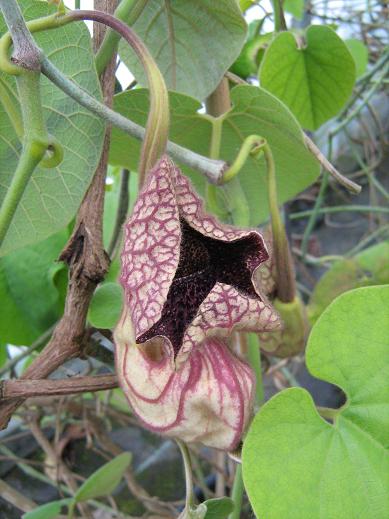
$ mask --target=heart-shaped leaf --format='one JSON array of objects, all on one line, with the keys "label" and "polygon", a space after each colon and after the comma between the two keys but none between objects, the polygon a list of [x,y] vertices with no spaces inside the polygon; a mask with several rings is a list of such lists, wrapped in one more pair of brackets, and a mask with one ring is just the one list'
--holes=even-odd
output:
[{"label": "heart-shaped leaf", "polygon": [[[57,138],[64,150],[63,162],[55,168],[36,168],[20,202],[0,251],[0,256],[26,245],[40,241],[64,227],[74,215],[90,182],[101,154],[104,125],[98,118],[82,107],[53,85],[49,80],[42,76],[41,83],[42,100],[47,128],[49,133]],[[65,74],[94,96],[101,99],[100,89],[94,63],[90,35],[83,22],[70,24],[52,31],[46,31],[36,34],[36,41],[53,63]],[[21,145],[13,126],[0,101],[0,168],[2,180],[0,184],[0,205],[9,186],[21,152]],[[45,2],[31,0],[23,0],[18,2],[27,20],[44,16],[56,10]],[[11,77],[2,73],[1,78],[9,87],[11,91],[16,92],[15,80]],[[0,36],[6,31],[6,27],[0,15]]]},{"label": "heart-shaped leaf", "polygon": [[351,258],[346,258],[334,263],[328,271],[323,275],[315,286],[310,299],[308,307],[308,318],[313,325],[327,306],[338,296],[346,291],[365,286],[369,286],[383,284],[389,284],[389,240],[368,248]]},{"label": "heart-shaped leaf", "polygon": [[[177,0],[173,2],[165,0],[149,0],[133,27],[135,31],[144,42],[156,61],[170,89],[191,95],[200,100],[204,99],[216,88],[224,73],[238,56],[244,42],[246,33],[246,24],[237,4],[236,0],[193,0],[189,2],[185,0]],[[147,85],[145,73],[136,56],[125,41],[119,44],[120,57],[143,86]]]},{"label": "heart-shaped leaf", "polygon": [[337,385],[346,393],[347,403],[336,414],[334,425],[320,417],[309,394],[304,389],[292,388],[281,392],[267,402],[254,419],[243,445],[243,474],[246,490],[256,515],[267,519],[344,518],[376,519],[389,517],[389,394],[388,390],[389,370],[389,286],[360,288],[343,294],[327,308],[312,330],[308,343],[306,360],[309,371],[317,377]]},{"label": "heart-shaped leaf", "polygon": [[[313,182],[319,174],[319,166],[316,160],[306,148],[303,141],[301,129],[293,116],[285,106],[272,95],[257,87],[244,85],[235,87],[231,92],[232,109],[223,116],[220,157],[232,164],[245,138],[253,134],[259,134],[268,140],[274,155],[280,204],[293,197]],[[209,156],[209,149],[215,118],[197,112],[202,107],[196,100],[185,95],[170,92],[171,118],[170,136],[171,140],[203,155]],[[263,158],[257,159],[249,158],[239,174],[239,178],[250,212],[250,224],[255,225],[268,219],[267,185],[266,166]],[[110,159],[111,163],[121,165],[133,170],[137,167],[139,152],[139,142],[114,128],[111,142]],[[115,97],[115,109],[140,124],[145,125],[148,112],[148,90],[140,89],[122,93]],[[205,180],[197,173],[183,166],[183,171],[190,176],[200,194],[204,194]],[[227,209],[235,200],[225,200]]]},{"label": "heart-shaped leaf", "polygon": [[282,32],[276,37],[268,48],[262,61],[259,73],[261,86],[282,100],[291,110],[304,128],[315,130],[326,121],[337,114],[351,94],[356,75],[354,61],[347,47],[331,28],[324,26],[310,26],[306,33],[306,42],[298,44],[294,35],[289,32]]}]

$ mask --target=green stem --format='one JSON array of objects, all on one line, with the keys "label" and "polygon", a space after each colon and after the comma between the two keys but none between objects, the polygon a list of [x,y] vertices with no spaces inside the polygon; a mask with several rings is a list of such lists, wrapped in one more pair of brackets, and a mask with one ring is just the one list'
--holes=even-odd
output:
[{"label": "green stem", "polygon": [[235,178],[238,173],[243,166],[249,155],[257,156],[263,152],[265,158],[267,169],[268,191],[268,199],[271,219],[271,223],[273,242],[273,254],[275,259],[277,272],[277,297],[283,302],[290,302],[294,300],[296,292],[295,275],[287,237],[282,219],[279,211],[275,165],[271,149],[266,140],[257,135],[252,135],[246,138],[232,166],[227,170],[223,176],[223,181],[230,181]]},{"label": "green stem", "polygon": [[69,505],[68,510],[68,519],[73,519],[74,515],[75,508],[76,506],[76,502],[73,500],[72,500]]},{"label": "green stem", "polygon": [[[246,335],[248,342],[247,356],[250,365],[254,371],[256,382],[256,405],[262,405],[265,398],[264,392],[259,341],[257,334],[251,333]],[[242,474],[242,464],[237,464],[236,469],[233,486],[231,494],[231,498],[234,502],[234,508],[232,513],[230,514],[229,519],[239,519],[241,516],[241,512],[244,489]]]},{"label": "green stem", "polygon": [[[141,186],[148,171],[152,168],[159,158],[166,150],[169,126],[169,100],[166,85],[163,77],[151,54],[143,43],[129,26],[109,14],[97,11],[75,10],[63,15],[59,13],[43,18],[34,20],[26,25],[33,32],[45,29],[50,29],[77,20],[90,20],[104,24],[110,27],[120,34],[130,45],[143,65],[147,75],[150,93],[150,108],[141,153],[139,169],[139,181]],[[9,32],[0,39],[0,68],[14,74],[20,74],[20,69],[8,61],[8,49],[11,43]],[[39,57],[43,62],[43,56]]]},{"label": "green stem", "polygon": [[315,212],[315,210],[309,210],[293,213],[289,215],[291,220],[301,219],[314,214],[331,214],[335,213],[344,212],[381,213],[389,213],[389,208],[387,207],[374,206],[352,205],[346,206],[341,206],[322,208]]},{"label": "green stem", "polygon": [[40,73],[26,70],[21,75],[17,76],[17,84],[24,125],[24,135],[22,152],[15,172],[0,209],[0,246],[3,241],[9,228],[14,215],[33,172],[39,163],[43,158],[49,145],[49,138],[44,123],[42,109],[40,101]]},{"label": "green stem", "polygon": [[[5,21],[9,30],[0,40],[0,71],[3,65],[9,70],[3,70],[8,73],[17,75],[22,74],[25,69],[33,71],[39,72],[40,58],[40,52],[26,26],[19,6],[17,0],[0,0],[0,7]],[[11,33],[12,35],[12,41],[14,48],[12,58],[17,65],[13,63],[9,60],[7,52],[11,42]]]},{"label": "green stem", "polygon": [[[41,71],[59,88],[80,104],[101,118],[139,140],[144,140],[145,134],[145,129],[107,107],[85,91],[68,78],[49,61],[47,57],[40,53]],[[218,184],[226,167],[226,162],[207,158],[172,142],[168,142],[167,149],[170,155],[178,161],[200,172],[212,183]],[[26,27],[33,32],[58,27],[74,20],[68,16],[57,13],[50,16],[28,22]],[[0,39],[0,69],[12,74],[19,74],[21,69],[8,60],[8,51],[12,42],[9,32]],[[37,46],[36,51],[40,52]],[[10,5],[6,3],[8,9]],[[6,1],[0,0],[0,3]]]},{"label": "green stem", "polygon": [[186,488],[186,497],[185,506],[186,510],[190,511],[194,507],[195,501],[193,487],[192,469],[190,455],[189,451],[185,443],[180,440],[176,439],[176,442],[181,452],[182,457],[184,465],[185,476]]},{"label": "green stem", "polygon": [[257,155],[262,149],[266,142],[263,138],[257,135],[249,135],[244,141],[233,163],[229,168],[223,175],[223,183],[226,183],[230,181],[237,175],[244,165],[247,159],[251,155]]},{"label": "green stem", "polygon": [[[75,83],[64,75],[61,71],[54,66],[46,56],[42,56],[42,73],[59,88],[80,104],[99,117],[136,139],[141,141],[146,133],[144,128],[106,106],[82,89]],[[195,169],[208,179],[208,181],[215,184],[219,183],[227,164],[220,160],[214,160],[196,153],[172,142],[168,140],[167,150],[170,155],[175,159],[191,168]]]},{"label": "green stem", "polygon": [[274,159],[270,147],[267,143],[263,145],[263,151],[267,167],[268,191],[268,197],[271,219],[271,223],[273,243],[273,255],[276,263],[277,279],[277,296],[279,300],[286,303],[294,300],[296,293],[295,278],[293,265],[284,225],[279,210],[275,166]]},{"label": "green stem", "polygon": [[206,186],[207,190],[207,206],[210,211],[217,215],[218,218],[224,221],[230,221],[235,225],[242,227],[248,227],[250,224],[250,211],[244,191],[238,178],[235,175],[229,182],[218,187],[214,185],[209,184]]},{"label": "green stem", "polygon": [[0,370],[0,378],[2,378],[22,360],[26,357],[30,355],[38,348],[46,343],[51,336],[56,325],[53,325],[47,330],[38,338],[25,350],[17,356],[11,358]]},{"label": "green stem", "polygon": [[[211,114],[212,129],[209,153],[209,157],[214,160],[219,158],[220,154],[223,119],[223,115],[215,116]],[[227,211],[221,208],[218,199],[218,191],[216,186],[211,184],[206,184],[206,195],[207,209],[214,214],[221,220],[225,220],[228,215]]]},{"label": "green stem", "polygon": [[342,121],[335,129],[330,132],[330,136],[333,137],[348,125],[354,118],[358,116],[361,111],[379,87],[380,87],[383,80],[386,76],[388,72],[389,68],[389,63],[385,63],[376,81],[364,97],[363,101],[346,117]]},{"label": "green stem", "polygon": [[[28,476],[36,480],[44,483],[55,488],[70,497],[74,493],[65,485],[52,480],[47,476],[22,461],[18,461],[17,465],[20,470]],[[120,517],[120,519],[127,519],[125,518],[133,519],[133,517],[120,513],[109,506],[99,502],[94,499],[90,499],[88,503],[92,504],[95,508],[103,510],[111,516],[116,517]],[[3,445],[0,445],[0,451],[5,455],[10,457],[11,459],[16,458],[15,454],[9,449]]]},{"label": "green stem", "polygon": [[[116,32],[109,28],[105,35],[102,43],[95,57],[95,62],[98,75],[101,75],[105,69],[112,56],[117,50],[120,37]],[[119,4],[114,13],[114,17],[126,23],[127,25],[132,26],[136,21],[142,12],[148,0],[122,0]]]},{"label": "green stem", "polygon": [[[316,198],[313,211],[310,215],[309,220],[306,227],[304,231],[301,248],[302,254],[304,259],[307,252],[309,240],[317,221],[317,218],[320,212],[321,208],[327,189],[329,181],[329,175],[327,171],[323,173],[321,184],[318,195]],[[328,139],[328,161],[331,162],[332,158],[332,151],[333,137],[329,136]],[[291,214],[289,217],[291,218]]]},{"label": "green stem", "polygon": [[234,507],[233,512],[229,515],[229,519],[241,519],[241,512],[243,497],[244,488],[242,474],[242,465],[237,463],[235,474],[234,481],[231,494],[231,498],[234,503]]},{"label": "green stem", "polygon": [[[245,141],[237,157],[232,166],[228,170],[227,183],[217,189],[216,186],[208,184],[206,188],[206,196],[208,209],[224,221],[230,220],[236,225],[244,227],[250,225],[250,213],[246,197],[239,180],[236,176],[250,150],[250,144]],[[222,139],[223,122],[225,116],[231,108],[229,85],[227,78],[223,78],[216,89],[208,98],[206,103],[207,111],[210,114],[212,123],[212,132],[209,155],[213,159],[219,159]],[[223,183],[225,183],[224,175],[222,176]],[[220,203],[221,200],[226,203]]]},{"label": "green stem", "polygon": [[389,238],[389,228],[389,224],[386,225],[382,226],[377,229],[371,233],[365,238],[360,241],[356,246],[348,251],[344,256],[344,257],[348,258],[352,257],[359,252],[373,241],[383,235],[385,236],[387,234],[388,236],[383,239]]},{"label": "green stem", "polygon": [[[56,28],[73,21],[57,12],[51,15],[30,21],[24,24],[29,35],[35,32]],[[12,40],[10,32],[6,32],[0,39],[0,70],[11,75],[19,75],[23,73],[25,69],[23,66],[18,66],[11,62],[8,55],[8,51],[12,43]],[[41,56],[41,51],[36,46],[33,41],[34,49],[39,56]]]},{"label": "green stem", "polygon": [[337,121],[338,120],[342,121],[350,108],[361,95],[365,88],[365,86],[369,84],[369,81],[375,74],[378,71],[389,61],[389,47],[387,47],[386,50],[375,64],[362,76],[357,80],[356,84],[357,88],[354,94],[337,117]]},{"label": "green stem", "polygon": [[278,32],[283,31],[287,29],[285,20],[282,7],[281,2],[280,0],[272,0],[272,2],[274,18],[275,31]]},{"label": "green stem", "polygon": [[248,351],[247,353],[249,362],[254,371],[256,380],[256,404],[261,405],[264,401],[264,392],[262,375],[261,360],[260,348],[259,339],[257,335],[253,333],[247,334],[248,340]]},{"label": "green stem", "polygon": [[17,98],[10,88],[6,81],[0,77],[0,101],[3,105],[4,109],[8,116],[17,136],[21,140],[24,132],[22,119],[19,102]]}]

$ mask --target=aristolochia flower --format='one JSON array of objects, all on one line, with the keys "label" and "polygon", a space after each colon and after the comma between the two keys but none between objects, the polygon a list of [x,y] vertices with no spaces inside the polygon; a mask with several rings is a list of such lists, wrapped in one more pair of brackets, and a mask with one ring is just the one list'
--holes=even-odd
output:
[{"label": "aristolochia flower", "polygon": [[[223,224],[204,212],[203,205],[188,181],[167,157],[163,157],[151,172],[134,208],[133,214],[126,226],[121,277],[125,298],[123,313],[115,332],[118,376],[122,386],[136,413],[148,427],[187,439],[199,439],[205,437],[208,445],[214,444],[221,448],[230,448],[243,431],[249,414],[253,381],[249,368],[234,356],[220,340],[235,331],[271,331],[281,327],[278,315],[260,293],[255,274],[256,269],[269,257],[260,232],[253,230],[242,230]],[[227,429],[223,434],[224,442],[218,441],[216,431]],[[204,413],[204,417],[190,420],[196,414]]]},{"label": "aristolochia flower", "polygon": [[179,371],[175,370],[168,356],[164,355],[157,339],[152,340],[148,347],[134,345],[135,340],[129,313],[124,311],[116,331],[115,338],[117,346],[116,363],[121,385],[133,409],[145,427],[155,432],[182,439],[187,442],[200,442],[211,447],[227,450],[234,448],[239,441],[251,415],[255,383],[251,368],[232,354],[228,347],[217,339],[207,339],[200,347],[195,349]]}]

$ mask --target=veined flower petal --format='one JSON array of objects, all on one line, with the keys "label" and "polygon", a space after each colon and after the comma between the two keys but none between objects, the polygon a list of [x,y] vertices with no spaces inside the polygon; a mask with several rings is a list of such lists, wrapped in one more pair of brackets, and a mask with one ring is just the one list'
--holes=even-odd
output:
[{"label": "veined flower petal", "polygon": [[116,365],[120,384],[134,411],[145,427],[155,432],[180,439],[186,442],[199,442],[211,447],[223,450],[231,450],[238,444],[247,425],[252,411],[255,381],[250,367],[232,354],[227,345],[216,339],[207,339],[200,347],[193,349],[189,358],[179,371],[175,370],[166,354],[162,352],[160,356],[156,353],[160,345],[153,343],[153,351],[145,350],[145,345],[137,346],[129,312],[126,308],[115,331],[116,355]]},{"label": "veined flower petal", "polygon": [[234,330],[267,331],[279,329],[281,325],[278,315],[260,291],[256,270],[269,256],[261,234],[255,230],[244,230],[220,223],[212,216],[205,213],[203,203],[192,188],[189,181],[173,164],[168,157],[163,157],[150,173],[146,184],[136,202],[132,216],[126,226],[125,243],[122,255],[122,271],[121,280],[125,293],[125,300],[132,319],[137,344],[144,344],[158,337],[164,338],[166,348],[171,351],[170,358],[178,370],[193,348],[198,346],[209,337],[225,337]]}]

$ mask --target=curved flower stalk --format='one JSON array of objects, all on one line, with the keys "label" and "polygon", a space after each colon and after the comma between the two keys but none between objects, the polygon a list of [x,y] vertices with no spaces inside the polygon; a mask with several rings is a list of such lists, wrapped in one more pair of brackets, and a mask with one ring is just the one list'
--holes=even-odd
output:
[{"label": "curved flower stalk", "polygon": [[132,407],[147,428],[188,441],[199,441],[207,445],[227,450],[236,446],[249,420],[253,401],[254,377],[250,367],[235,356],[221,339],[228,337],[234,331],[273,331],[281,327],[278,315],[260,292],[256,272],[258,268],[269,256],[261,234],[254,230],[242,230],[219,222],[204,211],[203,204],[186,178],[165,155],[150,172],[135,205],[133,214],[126,226],[121,279],[125,295],[123,313],[115,331],[117,370],[120,383]]},{"label": "curved flower stalk", "polygon": [[283,325],[282,329],[274,331],[270,333],[259,333],[260,345],[262,350],[269,354],[282,358],[291,357],[300,353],[304,350],[309,330],[309,325],[307,315],[306,308],[298,293],[295,293],[291,301],[283,301],[277,297],[277,272],[276,263],[273,252],[273,243],[271,229],[266,229],[262,232],[267,242],[269,253],[269,259],[260,266],[257,271],[257,279],[263,293],[267,296],[282,319]]}]

